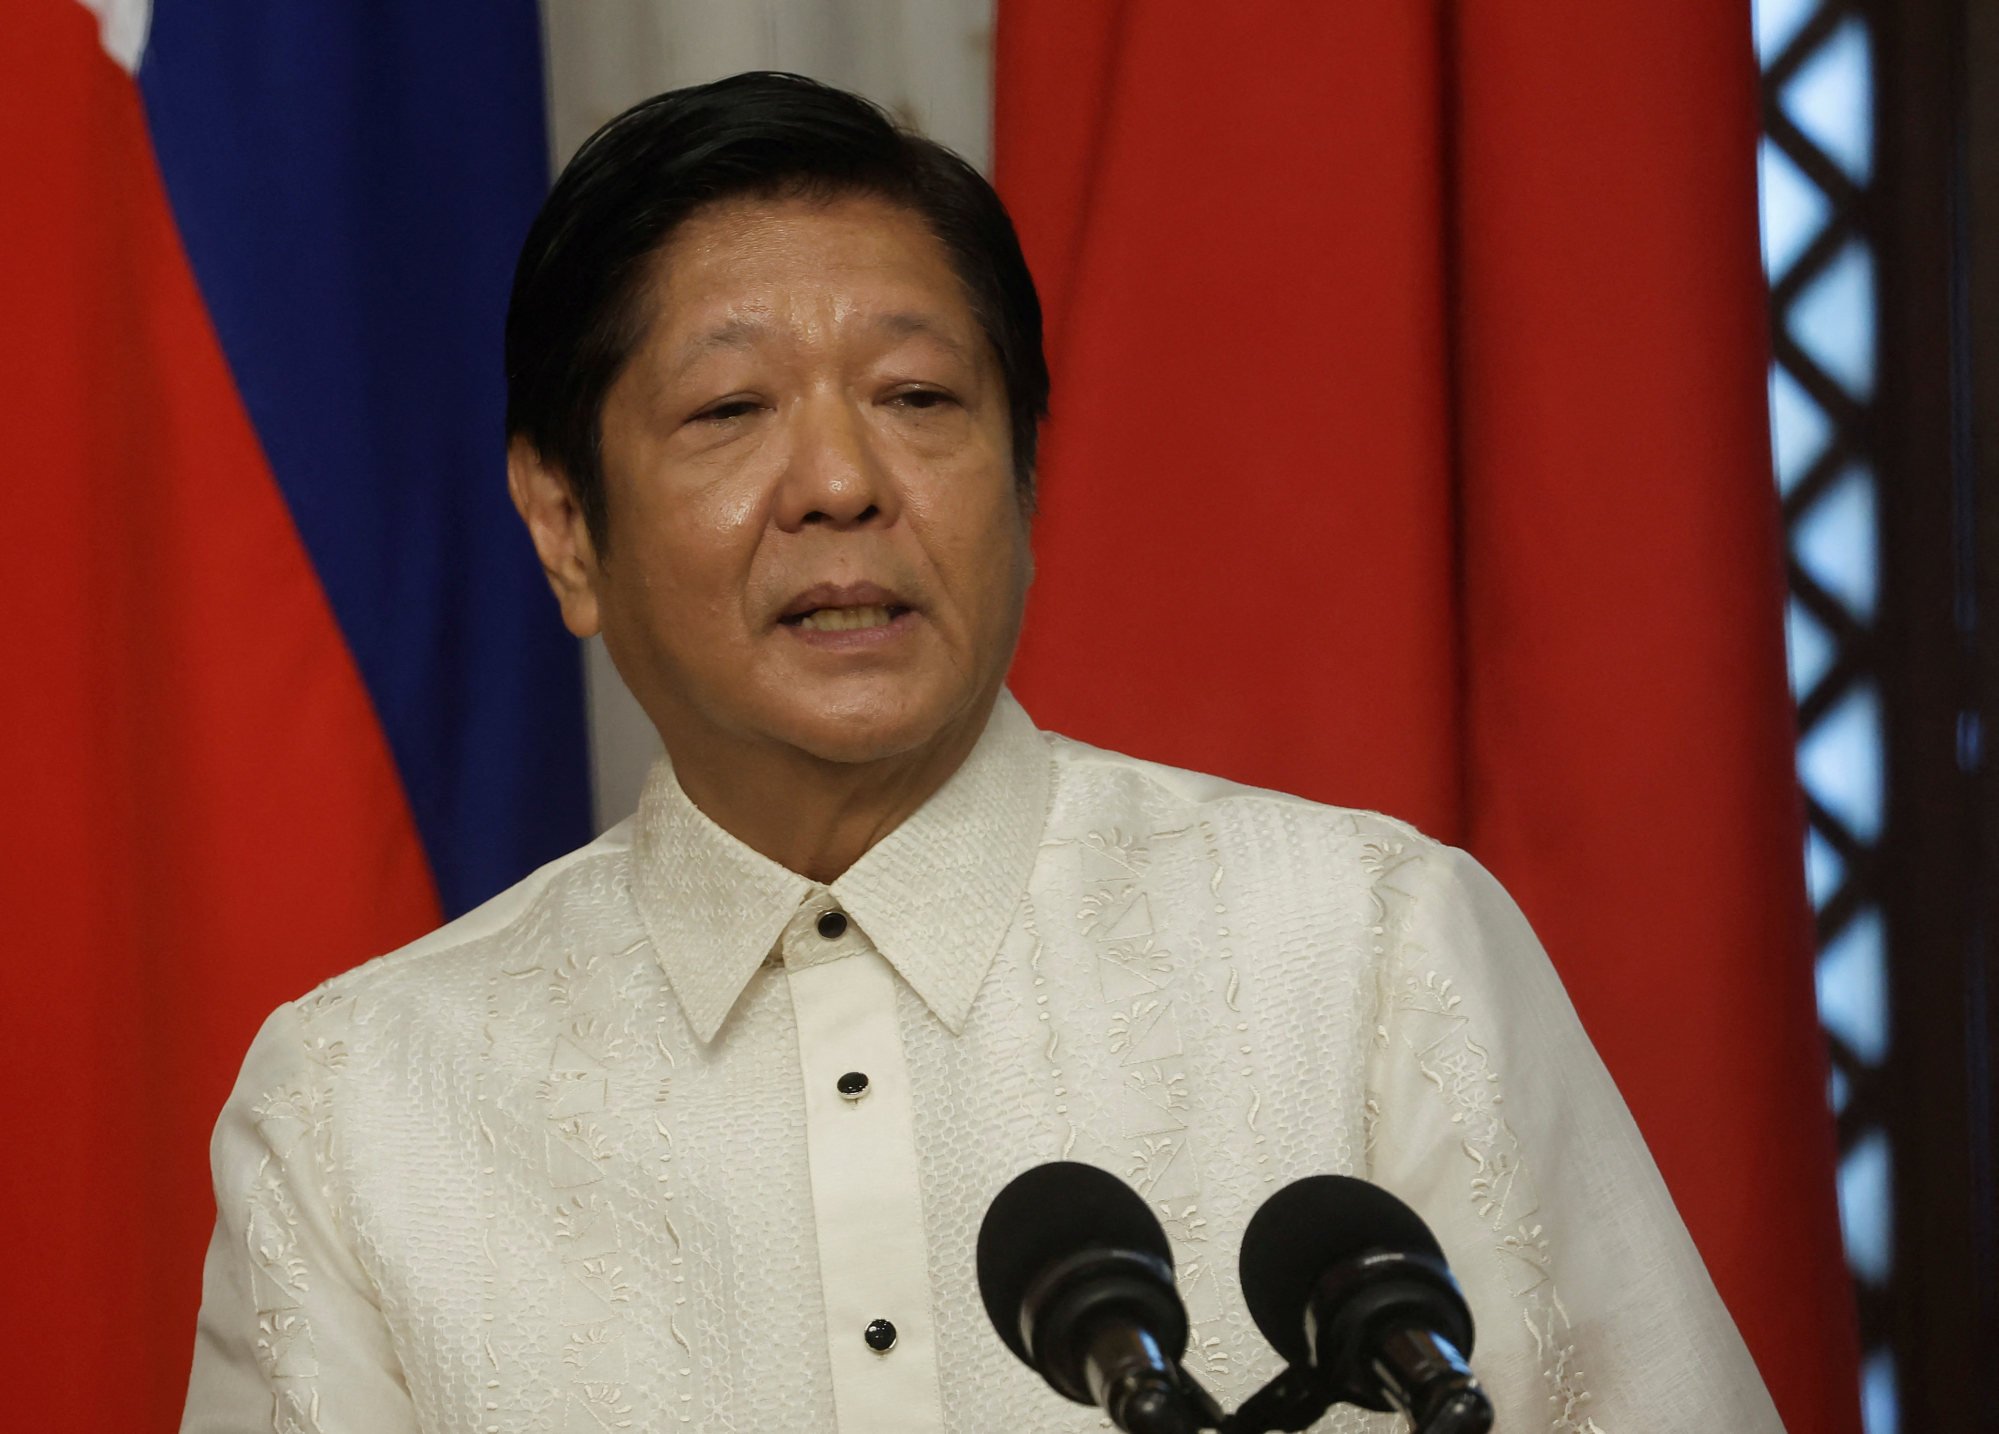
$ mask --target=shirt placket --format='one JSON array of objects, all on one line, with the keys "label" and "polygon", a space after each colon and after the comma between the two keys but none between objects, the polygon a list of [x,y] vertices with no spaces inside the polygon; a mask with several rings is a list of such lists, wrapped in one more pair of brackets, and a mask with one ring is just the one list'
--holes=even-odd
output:
[{"label": "shirt placket", "polygon": [[936,1431],[943,1428],[932,1305],[908,1069],[897,1016],[894,971],[827,892],[808,899],[779,941],[798,1032],[812,1198],[837,1417],[842,1431]]}]

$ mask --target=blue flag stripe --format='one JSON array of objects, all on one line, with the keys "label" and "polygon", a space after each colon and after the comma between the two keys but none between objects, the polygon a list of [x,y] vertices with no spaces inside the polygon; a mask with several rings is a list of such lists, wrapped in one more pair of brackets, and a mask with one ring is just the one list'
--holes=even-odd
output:
[{"label": "blue flag stripe", "polygon": [[548,182],[538,14],[534,0],[427,0],[421,5],[358,5],[349,0],[211,0],[198,6],[163,0],[139,75],[156,151],[182,237],[246,406],[384,727],[449,915],[466,909],[589,835],[587,756],[578,650],[561,626],[504,488],[502,318],[515,253]]}]

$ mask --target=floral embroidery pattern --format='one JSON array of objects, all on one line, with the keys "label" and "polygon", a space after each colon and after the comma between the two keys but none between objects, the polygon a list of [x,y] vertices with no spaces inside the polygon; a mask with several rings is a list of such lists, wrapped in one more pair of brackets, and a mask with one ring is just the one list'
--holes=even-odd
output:
[{"label": "floral embroidery pattern", "polygon": [[[258,1325],[254,1348],[261,1370],[273,1393],[273,1434],[322,1434],[319,1418],[318,1364],[311,1323],[303,1306],[310,1289],[310,1274],[298,1237],[299,1214],[283,1180],[280,1156],[267,1156],[250,1191],[245,1240],[253,1263]],[[294,1091],[279,1098],[288,1102]]]},{"label": "floral embroidery pattern", "polygon": [[[335,1157],[331,1119],[333,1078],[347,1060],[346,1046],[337,1033],[348,998],[324,987],[295,1004],[302,1023],[303,1070],[291,1080],[260,1095],[250,1110],[266,1152],[247,1194],[244,1239],[251,1266],[257,1325],[253,1351],[273,1394],[272,1419],[274,1434],[320,1434],[319,1364],[313,1327],[305,1306],[315,1276],[300,1237],[301,1218],[291,1184],[307,1161],[316,1172],[314,1183],[337,1227],[341,1212],[326,1179]],[[330,1022],[332,1033],[319,1027]]]},{"label": "floral embroidery pattern", "polygon": [[[1182,1036],[1183,958],[1168,946],[1154,914],[1154,892],[1148,881],[1166,843],[1194,836],[1195,827],[1136,835],[1119,828],[1089,833],[1068,845],[1075,854],[1081,882],[1074,929],[1087,940],[1095,966],[1104,1017],[1103,1044],[1121,1078],[1117,1129],[1126,1142],[1112,1166],[1150,1203],[1180,1250],[1178,1276],[1196,1314],[1188,1355],[1208,1378],[1227,1379],[1232,1366],[1232,1350],[1218,1285],[1227,1278],[1209,1257],[1199,1160],[1189,1146],[1192,1092]],[[1226,915],[1220,896],[1221,869],[1213,831],[1203,824],[1214,914]],[[1224,949],[1229,1014],[1238,1037],[1248,1029],[1235,1002],[1240,980],[1232,953]],[[1245,1114],[1260,1148],[1262,1137],[1255,1130],[1256,1099]],[[1215,1312],[1201,1319],[1197,1305]]]},{"label": "floral embroidery pattern", "polygon": [[1064,1122],[1065,1132],[1059,1158],[1068,1159],[1072,1153],[1077,1139],[1077,1128],[1070,1118],[1067,1079],[1059,1062],[1062,1054],[1060,1035],[1052,1023],[1047,992],[1047,978],[1042,969],[1044,948],[1035,924],[1032,899],[1023,903],[1021,917],[1024,929],[1033,943],[1029,966],[1035,996],[1037,1020],[1048,1033],[1042,1056],[1048,1064],[1055,1105],[1055,1114]]},{"label": "floral embroidery pattern", "polygon": [[568,1379],[561,1427],[565,1433],[636,1428],[633,1409],[626,1396],[625,1320],[635,1294],[611,1204],[598,1189],[617,1150],[605,1124],[613,1110],[613,1083],[617,1067],[631,1045],[606,1013],[615,1007],[608,967],[597,955],[566,954],[549,974],[547,999],[560,1018],[549,1068],[537,1091],[543,1108],[551,1218],[562,1274],[556,1315],[564,1334],[561,1362]]},{"label": "floral embroidery pattern", "polygon": [[[1605,1434],[1584,1408],[1590,1399],[1568,1333],[1569,1321],[1554,1281],[1551,1245],[1536,1217],[1541,1207],[1517,1139],[1502,1111],[1502,1084],[1488,1048],[1472,1037],[1472,1022],[1451,982],[1431,970],[1418,974],[1410,965],[1426,953],[1408,936],[1413,926],[1413,898],[1390,880],[1398,869],[1418,859],[1399,841],[1385,841],[1365,847],[1363,863],[1374,876],[1375,930],[1387,999],[1403,1030],[1403,1046],[1448,1109],[1470,1167],[1465,1191],[1473,1210],[1495,1237],[1494,1247],[1535,1347],[1548,1388],[1554,1434]],[[1369,1145],[1378,1111],[1370,1098],[1367,1115]],[[1386,1026],[1377,1029],[1377,1042],[1389,1041]]]},{"label": "floral embroidery pattern", "polygon": [[[1218,955],[1228,975],[1223,1000],[1232,1019],[1232,1029],[1239,1042],[1237,1054],[1247,1059],[1253,1050],[1247,1042],[1249,1026],[1240,1006],[1242,979],[1233,945],[1231,928],[1226,924],[1218,924],[1216,934],[1219,945]],[[1227,903],[1223,899],[1224,870],[1221,858],[1219,837],[1212,821],[1203,820],[1199,827],[1210,871],[1208,889],[1217,923],[1225,923],[1229,915]],[[1269,1166],[1268,1137],[1257,1122],[1262,1103],[1261,1093],[1253,1090],[1243,1121],[1253,1138],[1254,1162],[1261,1170],[1261,1179],[1267,1183],[1273,1179]],[[1253,1067],[1245,1063],[1240,1072],[1246,1080],[1252,1075]]]}]

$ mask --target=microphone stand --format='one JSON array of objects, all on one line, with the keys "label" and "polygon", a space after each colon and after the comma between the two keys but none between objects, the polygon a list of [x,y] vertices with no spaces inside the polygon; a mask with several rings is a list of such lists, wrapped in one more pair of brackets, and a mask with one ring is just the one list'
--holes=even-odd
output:
[{"label": "microphone stand", "polygon": [[1309,1373],[1294,1366],[1288,1366],[1216,1426],[1221,1434],[1296,1434],[1307,1429],[1328,1410],[1335,1399]]},{"label": "microphone stand", "polygon": [[[1299,1434],[1321,1417],[1337,1399],[1306,1371],[1290,1365],[1231,1414],[1225,1413],[1209,1391],[1184,1370],[1180,1371],[1180,1390],[1194,1403],[1199,1428],[1225,1434]],[[1417,1432],[1421,1434],[1450,1434],[1447,1430]]]},{"label": "microphone stand", "polygon": [[[1121,1426],[1156,1434],[1182,1430],[1214,1430],[1221,1434],[1302,1434],[1336,1403],[1346,1402],[1310,1369],[1288,1366],[1246,1400],[1234,1413],[1225,1413],[1210,1392],[1182,1368],[1177,1368],[1177,1386],[1151,1385],[1123,1390]],[[1489,1406],[1473,1406],[1452,1401],[1437,1407],[1424,1421],[1411,1409],[1399,1409],[1413,1434],[1485,1434],[1491,1427]],[[1100,1398],[1100,1407],[1110,1407]]]},{"label": "microphone stand", "polygon": [[[1289,1366],[1213,1427],[1221,1434],[1299,1434],[1319,1419],[1335,1402],[1344,1402],[1309,1371]],[[1490,1405],[1452,1400],[1433,1410],[1428,1418],[1420,1421],[1414,1410],[1401,1410],[1414,1434],[1485,1434],[1491,1427]]]}]

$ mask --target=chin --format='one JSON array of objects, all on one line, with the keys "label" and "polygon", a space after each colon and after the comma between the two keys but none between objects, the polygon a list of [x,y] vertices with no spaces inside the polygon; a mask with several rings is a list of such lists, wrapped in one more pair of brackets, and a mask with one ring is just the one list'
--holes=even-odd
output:
[{"label": "chin", "polygon": [[920,749],[938,735],[937,729],[890,720],[875,722],[856,720],[821,719],[801,725],[791,742],[797,748],[822,761],[844,764],[862,764],[896,758]]},{"label": "chin", "polygon": [[834,706],[801,715],[786,725],[791,745],[822,761],[845,764],[863,764],[906,756],[948,738],[969,706],[977,704],[931,702],[905,703],[871,701],[846,708]]}]

